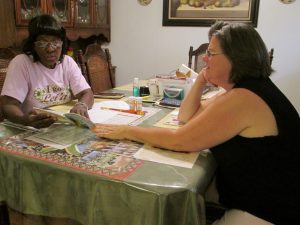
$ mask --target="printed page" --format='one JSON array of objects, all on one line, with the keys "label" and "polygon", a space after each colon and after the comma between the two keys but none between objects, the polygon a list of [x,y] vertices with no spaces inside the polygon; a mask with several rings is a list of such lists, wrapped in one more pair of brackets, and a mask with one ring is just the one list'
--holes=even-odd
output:
[{"label": "printed page", "polygon": [[107,101],[103,101],[94,103],[92,110],[93,109],[101,109],[102,107],[107,108],[112,108],[128,110],[129,109],[129,105],[125,101],[111,100],[105,100]]},{"label": "printed page", "polygon": [[174,110],[167,115],[155,124],[154,125],[154,126],[166,128],[176,129],[183,125],[183,124],[180,123],[177,118],[178,116],[179,110],[178,108]]},{"label": "printed page", "polygon": [[88,129],[70,125],[57,124],[52,126],[47,129],[40,132],[29,137],[28,139],[35,141],[39,143],[46,144],[50,146],[59,148],[63,148],[75,143],[78,143],[90,137],[94,136],[94,134],[90,131]]},{"label": "printed page", "polygon": [[[50,115],[57,118],[57,120],[58,120],[62,121],[67,120],[64,115],[65,114],[64,112],[56,111],[50,109],[46,109],[38,108],[35,107],[33,108],[35,112],[39,114],[42,113]],[[70,120],[69,122],[71,122]]]},{"label": "printed page", "polygon": [[145,145],[133,156],[136,158],[149,161],[171,165],[175,166],[188,168],[192,168],[198,157],[200,153],[201,152],[190,152],[192,153],[177,152],[166,150],[164,150],[147,145]]},{"label": "printed page", "polygon": [[117,114],[108,119],[102,122],[105,124],[121,124],[126,125],[130,124],[138,119],[142,117],[141,115],[133,114],[118,112]]},{"label": "printed page", "polygon": [[44,113],[56,118],[58,124],[59,123],[65,123],[72,124],[74,125],[75,123],[71,120],[66,117],[64,112],[56,111],[49,109],[34,108],[36,107],[32,108],[38,113]]},{"label": "printed page", "polygon": [[127,113],[116,111],[104,109],[101,109],[102,107],[109,108],[121,109],[128,110],[129,106],[126,102],[122,101],[102,101],[94,104],[93,108],[89,110],[89,114],[90,118],[93,123],[117,124],[129,124],[134,121],[142,117],[141,115]]},{"label": "printed page", "polygon": [[85,117],[75,113],[66,113],[65,116],[66,117],[75,123],[75,125],[80,126],[78,127],[82,127],[91,128],[94,124],[91,120]]}]

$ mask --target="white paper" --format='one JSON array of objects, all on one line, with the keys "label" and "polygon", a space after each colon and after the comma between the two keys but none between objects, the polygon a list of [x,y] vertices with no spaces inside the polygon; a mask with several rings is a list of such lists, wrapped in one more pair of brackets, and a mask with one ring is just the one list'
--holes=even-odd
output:
[{"label": "white paper", "polygon": [[102,123],[107,124],[119,124],[128,125],[137,120],[141,118],[143,116],[135,114],[123,113],[120,112],[110,118],[102,122]]},{"label": "white paper", "polygon": [[201,152],[193,152],[189,153],[179,152],[167,151],[169,150],[164,150],[147,145],[144,145],[139,151],[135,153],[134,157],[139,159],[156,162],[175,166],[188,168],[192,168],[198,157],[200,153]]},{"label": "white paper", "polygon": [[99,107],[98,109],[93,107],[93,108],[89,110],[89,116],[92,122],[95,123],[103,123],[105,121],[110,119],[118,114],[118,111],[105,110],[101,110]]},{"label": "white paper", "polygon": [[102,107],[120,109],[128,110],[129,106],[126,102],[122,101],[100,101],[102,102],[98,102],[93,105],[92,109],[89,110],[89,116],[92,122],[95,123],[117,124],[128,124],[140,118],[141,116],[139,115],[110,110],[105,109],[101,109]]},{"label": "white paper", "polygon": [[102,107],[113,108],[120,109],[129,110],[129,104],[124,101],[118,101],[115,100],[111,101],[103,101],[95,103],[94,104],[93,108],[97,108],[100,109]]}]

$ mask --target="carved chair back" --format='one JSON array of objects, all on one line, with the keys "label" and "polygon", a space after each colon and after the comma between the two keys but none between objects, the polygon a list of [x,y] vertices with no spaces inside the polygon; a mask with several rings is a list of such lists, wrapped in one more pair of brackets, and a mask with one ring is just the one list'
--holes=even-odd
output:
[{"label": "carved chair back", "polygon": [[82,72],[87,81],[90,85],[94,94],[96,94],[115,87],[115,80],[114,71],[113,67],[111,63],[111,56],[109,51],[107,48],[103,50],[99,44],[94,43],[87,46],[84,56],[81,49],[78,52],[78,61]]},{"label": "carved chair back", "polygon": [[205,62],[202,59],[202,58],[206,51],[208,47],[209,43],[203,43],[205,44],[201,44],[196,50],[193,50],[193,46],[190,46],[189,52],[189,56],[188,67],[192,69],[196,72],[200,72],[201,69],[205,66]]}]

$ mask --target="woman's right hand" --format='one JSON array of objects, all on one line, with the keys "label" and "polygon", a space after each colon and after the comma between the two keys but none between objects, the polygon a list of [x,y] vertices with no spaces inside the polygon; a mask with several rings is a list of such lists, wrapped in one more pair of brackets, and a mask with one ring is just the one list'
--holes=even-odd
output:
[{"label": "woman's right hand", "polygon": [[47,127],[54,123],[57,119],[56,118],[52,116],[47,114],[48,113],[38,113],[38,114],[34,111],[31,112],[31,113],[25,116],[24,115],[25,125],[30,126],[37,128],[42,128]]},{"label": "woman's right hand", "polygon": [[2,108],[2,112],[4,117],[12,122],[22,124],[26,126],[31,126],[37,128],[41,128],[50,126],[52,124],[56,121],[56,118],[44,113],[39,113],[39,115],[36,111],[32,110],[29,114],[24,114],[24,113],[21,108],[21,102],[16,99],[12,97],[8,96],[1,96]]},{"label": "woman's right hand", "polygon": [[199,83],[201,86],[205,86],[210,83],[208,81],[206,78],[206,68],[203,68],[199,73],[197,77],[195,82]]},{"label": "woman's right hand", "polygon": [[191,89],[187,95],[182,102],[179,110],[178,119],[180,122],[187,123],[199,110],[201,106],[201,101],[202,93],[205,87],[208,83],[205,77],[206,70],[204,67],[199,73]]}]

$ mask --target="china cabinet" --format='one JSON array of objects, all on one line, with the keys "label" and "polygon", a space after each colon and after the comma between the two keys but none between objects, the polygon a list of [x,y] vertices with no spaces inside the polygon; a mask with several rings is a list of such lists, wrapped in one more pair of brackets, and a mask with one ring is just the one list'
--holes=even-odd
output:
[{"label": "china cabinet", "polygon": [[96,36],[103,35],[108,43],[110,40],[110,0],[15,0],[15,13],[17,36],[17,43],[21,43],[22,40],[27,37],[27,27],[31,18],[41,14],[50,14],[59,19],[66,29],[68,40],[75,41],[79,38],[87,38],[94,35]]}]

